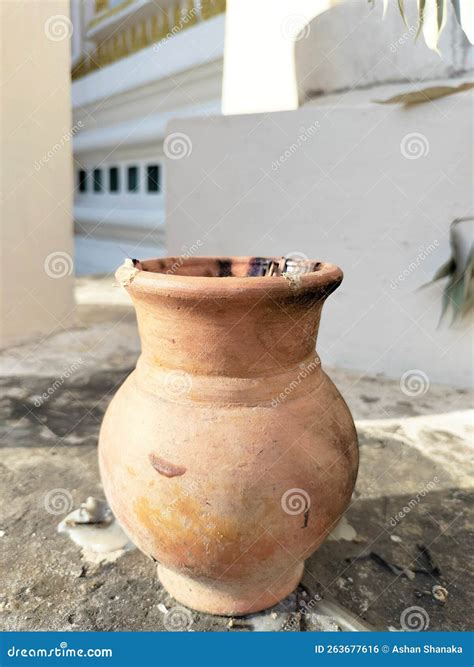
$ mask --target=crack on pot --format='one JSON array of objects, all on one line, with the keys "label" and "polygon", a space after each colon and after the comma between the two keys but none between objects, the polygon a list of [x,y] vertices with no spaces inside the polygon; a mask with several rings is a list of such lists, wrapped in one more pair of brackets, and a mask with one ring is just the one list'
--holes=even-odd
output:
[{"label": "crack on pot", "polygon": [[309,508],[308,506],[304,512],[304,519],[303,528],[306,528],[308,525],[309,515],[310,507]]},{"label": "crack on pot", "polygon": [[148,457],[151,464],[154,469],[160,474],[170,478],[184,475],[187,469],[183,466],[175,465],[154,454],[155,453],[149,453]]}]

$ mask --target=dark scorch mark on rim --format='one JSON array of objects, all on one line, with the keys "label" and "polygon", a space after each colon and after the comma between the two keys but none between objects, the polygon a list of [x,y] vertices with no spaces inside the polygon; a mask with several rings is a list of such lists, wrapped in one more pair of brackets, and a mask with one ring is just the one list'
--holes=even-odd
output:
[{"label": "dark scorch mark on rim", "polygon": [[217,260],[218,270],[218,277],[231,277],[232,275],[232,261],[228,259],[224,259],[226,260]]}]

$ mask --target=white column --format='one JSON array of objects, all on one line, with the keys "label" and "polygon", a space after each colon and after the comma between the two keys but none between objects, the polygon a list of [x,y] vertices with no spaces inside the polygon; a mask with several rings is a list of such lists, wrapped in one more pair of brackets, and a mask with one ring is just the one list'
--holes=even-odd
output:
[{"label": "white column", "polygon": [[72,27],[69,17],[69,2],[65,0],[50,0],[46,2],[17,1],[0,3],[3,56],[1,66],[3,114],[0,139],[2,150],[2,181],[0,269],[0,346],[14,344],[31,337],[45,335],[69,325],[73,309],[73,266],[72,203],[73,189],[70,98],[70,39]]}]

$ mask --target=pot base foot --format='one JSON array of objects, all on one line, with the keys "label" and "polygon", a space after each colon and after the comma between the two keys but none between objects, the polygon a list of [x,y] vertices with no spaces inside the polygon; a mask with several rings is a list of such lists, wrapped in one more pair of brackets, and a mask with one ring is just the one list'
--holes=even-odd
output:
[{"label": "pot base foot", "polygon": [[293,592],[298,585],[303,575],[304,562],[300,562],[296,566],[265,585],[259,593],[257,582],[231,582],[213,581],[205,582],[180,574],[161,565],[158,565],[158,573],[161,583],[169,594],[180,603],[194,610],[215,615],[234,616],[240,616],[260,611],[273,606]]}]

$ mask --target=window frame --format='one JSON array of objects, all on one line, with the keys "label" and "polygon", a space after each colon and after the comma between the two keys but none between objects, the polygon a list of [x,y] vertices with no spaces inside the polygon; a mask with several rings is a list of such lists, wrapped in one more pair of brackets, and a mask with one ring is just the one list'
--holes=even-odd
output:
[{"label": "window frame", "polygon": [[104,192],[103,173],[103,169],[99,167],[93,169],[92,173],[93,179],[92,177],[93,186],[92,190],[94,194],[100,194]]},{"label": "window frame", "polygon": [[[121,170],[119,165],[112,165],[108,167],[108,193],[115,195],[121,193]],[[116,176],[116,189],[112,189],[112,172],[114,172]]]},{"label": "window frame", "polygon": [[[162,180],[161,175],[162,170],[160,163],[152,163],[146,165],[146,194],[151,194],[153,195],[160,194],[162,190],[161,185]],[[156,169],[157,178],[153,179],[150,174],[150,170]],[[156,189],[151,189],[149,183],[156,184]]]},{"label": "window frame", "polygon": [[[127,165],[126,172],[127,176],[126,181],[126,194],[136,194],[140,193],[140,165],[135,163],[136,164],[131,164]],[[133,170],[135,170],[136,176],[135,188],[131,190],[130,183],[130,176]]]}]

